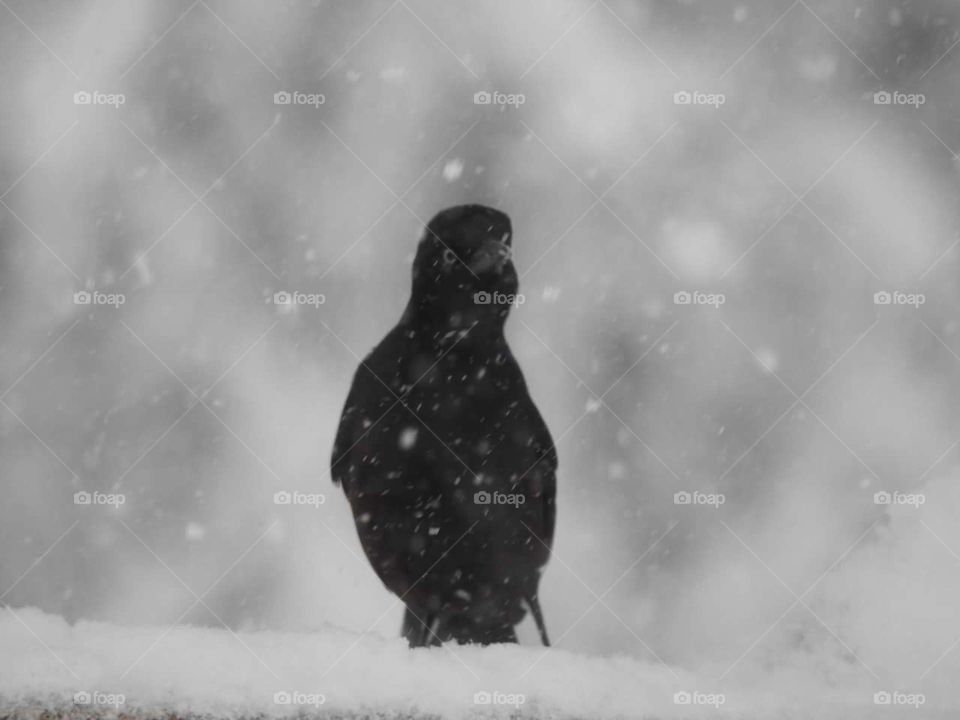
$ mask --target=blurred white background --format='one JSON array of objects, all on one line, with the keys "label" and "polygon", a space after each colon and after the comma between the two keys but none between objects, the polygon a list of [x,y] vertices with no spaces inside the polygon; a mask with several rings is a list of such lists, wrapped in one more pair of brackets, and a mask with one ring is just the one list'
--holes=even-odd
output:
[{"label": "blurred white background", "polygon": [[[735,677],[751,668],[796,668],[954,697],[960,639],[960,380],[958,206],[960,6],[946,0],[661,1],[305,2],[98,0],[3,0],[0,11],[0,603],[85,619],[164,626],[174,623],[299,630],[331,626],[397,636],[399,609],[375,622],[393,601],[362,558],[347,504],[326,473],[335,426],[356,363],[396,321],[407,296],[412,254],[425,220],[448,204],[491,204],[511,214],[524,304],[512,313],[507,332],[560,449],[558,538],[542,591],[549,626],[560,647],[594,655],[626,654]],[[285,489],[326,495],[320,508],[275,505],[272,495]],[[321,306],[278,307],[272,295],[281,290],[324,294]],[[722,507],[674,504],[680,491],[723,494]],[[120,507],[74,504],[81,491],[123,494]],[[723,295],[720,307],[673,302],[683,291]],[[924,505],[875,503],[880,492],[922,493]],[[123,304],[75,304],[75,292],[122,294]],[[475,104],[477,92],[523,94],[523,104]],[[275,104],[282,91],[323,94],[323,104]],[[924,303],[877,305],[876,292],[922,294]]]}]

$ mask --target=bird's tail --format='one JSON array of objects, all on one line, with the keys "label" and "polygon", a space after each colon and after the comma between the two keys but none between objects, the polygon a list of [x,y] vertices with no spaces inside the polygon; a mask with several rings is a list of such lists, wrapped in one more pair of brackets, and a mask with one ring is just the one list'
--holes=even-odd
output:
[{"label": "bird's tail", "polygon": [[550,643],[541,608],[539,602],[537,594],[533,593],[524,597],[530,609],[535,621],[542,641],[544,646],[550,647]]}]

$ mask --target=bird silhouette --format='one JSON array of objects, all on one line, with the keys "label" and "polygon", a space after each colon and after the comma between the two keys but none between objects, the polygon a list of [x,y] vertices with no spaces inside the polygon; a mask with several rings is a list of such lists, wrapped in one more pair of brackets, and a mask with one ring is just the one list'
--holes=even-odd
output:
[{"label": "bird silhouette", "polygon": [[517,641],[515,627],[530,609],[544,644],[549,642],[538,595],[540,576],[549,556],[554,533],[557,456],[551,435],[528,391],[524,376],[504,336],[504,324],[512,304],[517,304],[518,276],[511,258],[512,228],[507,214],[482,205],[463,205],[441,211],[429,223],[414,256],[412,295],[399,321],[358,367],[342,413],[331,460],[332,477],[346,492],[364,552],[381,581],[407,606],[401,632],[413,648],[450,641],[485,644]]}]

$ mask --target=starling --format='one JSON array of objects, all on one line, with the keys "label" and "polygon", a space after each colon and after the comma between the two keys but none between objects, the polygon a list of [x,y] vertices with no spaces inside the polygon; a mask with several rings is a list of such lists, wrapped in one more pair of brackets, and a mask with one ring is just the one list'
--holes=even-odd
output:
[{"label": "starling", "polygon": [[350,504],[363,550],[380,580],[407,606],[401,632],[412,647],[435,645],[448,641],[485,644],[517,641],[515,627],[530,609],[544,645],[550,645],[538,599],[539,578],[548,559],[554,533],[557,456],[552,438],[528,391],[523,374],[506,341],[503,328],[511,306],[518,303],[518,276],[511,259],[512,224],[505,213],[480,205],[464,205],[443,210],[429,222],[413,261],[412,295],[399,321],[358,367],[340,421],[331,461],[332,480],[342,486]]}]

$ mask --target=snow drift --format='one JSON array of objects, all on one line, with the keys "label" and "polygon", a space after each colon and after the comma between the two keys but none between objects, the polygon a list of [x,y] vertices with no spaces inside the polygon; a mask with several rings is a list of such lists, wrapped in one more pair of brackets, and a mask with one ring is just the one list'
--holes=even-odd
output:
[{"label": "snow drift", "polygon": [[723,687],[702,683],[691,673],[626,658],[583,657],[566,651],[512,646],[439,648],[409,651],[403,642],[331,629],[301,634],[275,632],[233,633],[227,630],[191,627],[126,627],[90,622],[69,623],[31,608],[5,609],[0,621],[0,717],[26,717],[42,708],[79,716],[122,714],[153,715],[168,713],[230,717],[313,715],[320,717],[400,717],[701,718],[876,718],[881,710],[884,717],[949,717],[932,709],[901,706],[877,707],[870,688],[846,684],[842,690],[825,682],[783,674],[756,677],[753,686]]}]

